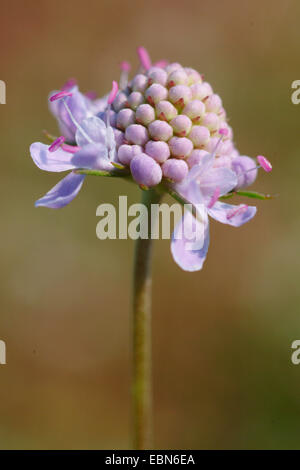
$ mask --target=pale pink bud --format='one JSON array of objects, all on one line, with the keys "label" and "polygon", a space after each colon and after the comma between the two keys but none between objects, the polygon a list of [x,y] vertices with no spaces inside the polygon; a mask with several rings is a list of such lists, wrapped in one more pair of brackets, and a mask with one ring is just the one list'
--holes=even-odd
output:
[{"label": "pale pink bud", "polygon": [[222,107],[222,101],[220,97],[216,94],[211,94],[205,101],[206,112],[212,112],[218,114],[220,111]]},{"label": "pale pink bud", "polygon": [[157,103],[161,101],[166,99],[168,95],[168,92],[166,88],[159,84],[155,83],[152,85],[146,90],[145,95],[147,100],[150,104],[154,106]]},{"label": "pale pink bud", "polygon": [[191,119],[194,124],[198,123],[205,114],[205,106],[203,102],[199,100],[192,100],[185,106],[182,112],[182,114],[186,115]]},{"label": "pale pink bud", "polygon": [[167,77],[168,77],[167,73],[164,69],[157,67],[152,67],[148,72],[148,77],[149,77],[148,81],[149,85],[153,84],[154,83],[161,84],[159,85],[165,86],[167,82]]},{"label": "pale pink bud", "polygon": [[162,176],[162,171],[160,165],[156,163],[154,159],[147,155],[142,153],[133,157],[130,164],[131,173],[135,181],[139,184],[146,187],[152,187],[160,183]]},{"label": "pale pink bud", "polygon": [[188,172],[188,167],[187,163],[183,160],[179,160],[175,158],[171,158],[169,159],[163,163],[162,168],[163,176],[173,181],[174,182],[181,182],[187,176]]},{"label": "pale pink bud", "polygon": [[135,144],[144,146],[149,139],[149,138],[147,129],[143,126],[138,124],[132,124],[126,128],[125,135],[126,140],[130,143],[131,143]]},{"label": "pale pink bud", "polygon": [[113,128],[114,138],[115,136],[116,146],[117,148],[124,143],[124,133],[121,131],[115,128]]},{"label": "pale pink bud", "polygon": [[219,128],[220,124],[220,120],[217,114],[213,113],[206,113],[204,117],[202,119],[201,124],[205,126],[211,131],[217,131]]},{"label": "pale pink bud", "polygon": [[159,120],[156,120],[149,124],[149,133],[153,140],[158,140],[167,141],[171,138],[173,134],[173,130],[172,128],[167,122]]},{"label": "pale pink bud", "polygon": [[192,94],[190,89],[188,86],[182,85],[177,85],[175,86],[170,88],[169,93],[169,98],[172,103],[176,106],[180,107],[184,107],[192,98]]},{"label": "pale pink bud", "polygon": [[138,106],[144,103],[144,97],[142,93],[135,91],[129,95],[128,100],[129,106],[134,110],[136,110]]},{"label": "pale pink bud", "polygon": [[161,102],[157,103],[155,107],[156,111],[157,117],[162,120],[169,121],[175,117],[178,113],[177,109],[168,101],[159,101]]},{"label": "pale pink bud", "polygon": [[189,139],[193,142],[195,148],[199,147],[197,148],[204,146],[209,141],[210,137],[210,133],[207,127],[201,126],[193,126],[191,130],[189,135]]},{"label": "pale pink bud", "polygon": [[193,149],[193,145],[190,139],[183,137],[172,137],[169,142],[169,145],[172,156],[176,157],[177,158],[185,158],[189,156]]},{"label": "pale pink bud", "polygon": [[151,157],[159,163],[162,163],[168,159],[170,155],[170,151],[169,147],[167,143],[163,141],[150,141],[152,140],[148,141],[145,147],[145,152]]},{"label": "pale pink bud", "polygon": [[168,87],[172,87],[176,85],[187,85],[188,83],[188,77],[184,69],[177,69],[170,73],[168,77],[167,84]]},{"label": "pale pink bud", "polygon": [[128,98],[126,94],[122,91],[120,91],[116,96],[112,104],[115,111],[117,112],[121,110],[122,108],[127,107],[128,107]]},{"label": "pale pink bud", "polygon": [[195,99],[202,100],[208,96],[210,96],[213,92],[211,86],[206,82],[202,82],[204,83],[196,83],[190,86],[191,90],[193,99]]},{"label": "pale pink bud", "polygon": [[195,70],[191,68],[187,67],[184,68],[184,69],[188,77],[188,85],[191,85],[195,83],[201,83],[202,81],[201,75]]},{"label": "pale pink bud", "polygon": [[152,106],[148,104],[142,104],[137,108],[136,113],[136,120],[137,122],[146,126],[155,120],[155,112]]},{"label": "pale pink bud", "polygon": [[119,129],[124,130],[130,125],[135,123],[135,114],[133,110],[128,108],[123,108],[125,109],[120,110],[118,114],[117,115],[117,124],[116,124]]},{"label": "pale pink bud", "polygon": [[177,135],[183,137],[188,135],[190,131],[192,126],[192,122],[188,116],[182,114],[175,117],[175,118],[171,120],[170,124],[172,127],[175,135]]},{"label": "pale pink bud", "polygon": [[146,75],[142,74],[137,74],[133,79],[131,85],[132,90],[134,91],[138,91],[142,93],[144,93],[146,89],[148,86],[148,78]]},{"label": "pale pink bud", "polygon": [[124,144],[119,147],[118,152],[118,158],[119,162],[125,165],[129,165],[133,157],[138,154],[142,153],[142,147],[138,145],[130,145]]},{"label": "pale pink bud", "polygon": [[178,63],[171,63],[166,66],[166,71],[168,74],[168,75],[172,73],[173,71],[178,69],[182,69],[182,66]]}]

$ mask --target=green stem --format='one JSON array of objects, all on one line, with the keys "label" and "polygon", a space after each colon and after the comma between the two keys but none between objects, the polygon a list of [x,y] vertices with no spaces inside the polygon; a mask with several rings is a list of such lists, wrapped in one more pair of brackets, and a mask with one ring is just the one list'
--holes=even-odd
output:
[{"label": "green stem", "polygon": [[148,449],[152,449],[152,382],[151,351],[151,275],[152,253],[152,241],[150,236],[151,228],[151,204],[158,204],[162,196],[152,189],[147,191],[142,191],[142,203],[147,207],[148,213],[148,239],[136,239],[135,252],[133,288],[133,387],[132,391],[133,407],[133,420],[134,432],[133,441],[134,449],[139,450]]}]

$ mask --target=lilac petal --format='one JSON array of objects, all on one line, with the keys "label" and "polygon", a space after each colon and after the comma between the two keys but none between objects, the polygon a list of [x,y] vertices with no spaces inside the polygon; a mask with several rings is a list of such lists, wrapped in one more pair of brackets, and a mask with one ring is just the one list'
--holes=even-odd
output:
[{"label": "lilac petal", "polygon": [[[57,100],[59,101],[49,102],[49,108],[52,113],[58,121],[59,125],[62,135],[66,137],[69,142],[74,142],[75,140],[76,127],[72,121],[64,105],[63,100]],[[87,101],[83,94],[79,92],[78,87],[76,86],[69,91],[72,92],[72,96],[65,98],[65,100],[69,107],[74,117],[79,123],[88,116],[88,112]],[[50,96],[52,96],[55,91],[50,93]]]},{"label": "lilac petal", "polygon": [[75,168],[93,169],[111,171],[114,169],[108,158],[108,152],[106,147],[102,144],[96,144],[92,143],[86,145],[74,155],[71,161]]},{"label": "lilac petal", "polygon": [[198,179],[204,174],[213,168],[214,160],[214,155],[208,152],[206,156],[205,154],[201,159],[199,163],[193,166],[189,172],[188,177],[187,177],[189,181],[192,180]]},{"label": "lilac petal", "polygon": [[226,194],[236,187],[237,183],[237,177],[236,173],[231,170],[227,168],[213,168],[201,175],[199,180],[201,192],[206,200],[210,199],[213,195],[216,189],[219,188],[220,196],[222,196]]},{"label": "lilac petal", "polygon": [[100,98],[93,100],[89,100],[88,106],[92,114],[98,114],[105,111],[107,107],[108,94],[106,94],[106,95]]},{"label": "lilac petal", "polygon": [[35,202],[36,207],[42,206],[55,209],[64,207],[72,201],[76,196],[80,190],[82,186],[85,176],[71,172],[64,178],[55,186],[44,196]]},{"label": "lilac petal", "polygon": [[207,217],[206,219],[204,229],[204,242],[201,249],[191,250],[189,246],[192,241],[183,237],[176,239],[177,234],[185,233],[193,226],[196,224],[200,224],[193,216],[190,212],[186,212],[186,213],[180,222],[176,226],[172,237],[171,246],[171,250],[174,260],[183,270],[191,272],[201,270],[207,254],[209,243],[209,223]]},{"label": "lilac petal", "polygon": [[106,135],[107,129],[105,124],[102,119],[95,116],[93,116],[83,120],[80,124],[81,128],[83,129],[84,133],[77,128],[76,135],[76,139],[77,145],[81,147],[87,144],[92,142],[97,143],[101,143],[106,145]]},{"label": "lilac petal", "polygon": [[[247,211],[237,211],[239,206],[227,204],[222,202],[216,202],[212,208],[208,210],[209,215],[216,220],[222,223],[232,225],[230,226],[238,227],[242,225],[250,220],[255,216],[257,209],[255,206],[248,206]],[[231,216],[235,211],[236,215]]]},{"label": "lilac petal", "polygon": [[59,148],[54,152],[49,152],[49,146],[38,142],[34,142],[30,147],[31,156],[34,162],[40,169],[53,172],[60,172],[72,169],[75,167],[71,162],[72,156],[74,155]]}]

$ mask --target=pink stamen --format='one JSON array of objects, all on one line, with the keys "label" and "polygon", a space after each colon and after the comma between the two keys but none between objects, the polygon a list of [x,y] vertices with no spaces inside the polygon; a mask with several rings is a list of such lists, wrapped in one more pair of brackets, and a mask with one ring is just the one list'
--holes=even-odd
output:
[{"label": "pink stamen", "polygon": [[62,149],[67,152],[70,153],[75,153],[79,151],[82,148],[78,146],[74,146],[66,144],[62,144]]},{"label": "pink stamen", "polygon": [[77,80],[73,78],[68,79],[65,83],[61,88],[62,91],[68,91],[73,88],[73,87],[77,85]]},{"label": "pink stamen", "polygon": [[131,68],[131,67],[130,63],[126,61],[122,61],[120,64],[120,66],[121,70],[125,72],[129,72]]},{"label": "pink stamen", "polygon": [[138,47],[137,49],[137,53],[141,64],[144,69],[147,70],[151,67],[151,60],[149,55],[147,51],[144,47]]},{"label": "pink stamen", "polygon": [[161,60],[156,62],[155,62],[154,66],[157,67],[164,68],[170,63],[166,60]]},{"label": "pink stamen", "polygon": [[49,146],[49,152],[55,152],[64,142],[66,137],[60,136]]},{"label": "pink stamen", "polygon": [[211,208],[212,208],[217,201],[220,195],[220,189],[221,188],[217,187],[214,192],[213,196],[211,198],[209,203],[207,207],[210,209]]},{"label": "pink stamen", "polygon": [[223,136],[227,136],[228,134],[228,129],[224,128],[220,128],[219,130],[219,134]]},{"label": "pink stamen", "polygon": [[118,90],[118,83],[115,81],[113,81],[112,84],[112,89],[110,93],[107,101],[109,105],[113,102],[117,94]]},{"label": "pink stamen", "polygon": [[263,156],[259,155],[258,157],[257,155],[257,160],[260,166],[267,172],[271,172],[272,170],[272,166],[270,162]]},{"label": "pink stamen", "polygon": [[50,101],[52,102],[69,96],[72,96],[72,93],[67,91],[62,91],[60,92],[55,94],[50,97]]},{"label": "pink stamen", "polygon": [[241,205],[236,208],[229,211],[228,210],[227,216],[226,216],[228,220],[229,220],[235,216],[238,215],[240,215],[247,211],[248,207],[248,205]]}]

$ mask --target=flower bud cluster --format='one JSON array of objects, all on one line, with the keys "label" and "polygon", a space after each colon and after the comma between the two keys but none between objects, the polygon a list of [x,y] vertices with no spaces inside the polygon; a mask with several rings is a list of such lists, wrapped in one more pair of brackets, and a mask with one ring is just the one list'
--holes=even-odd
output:
[{"label": "flower bud cluster", "polygon": [[[152,66],[146,71],[137,74],[128,84],[125,89],[119,91],[112,103],[112,110],[110,114],[110,121],[115,134],[119,162],[130,168],[134,180],[143,187],[152,187],[160,183],[163,177],[171,181],[178,182],[183,180],[192,166],[199,163],[206,154],[214,151],[219,138],[219,129],[227,129],[222,140],[217,147],[215,162],[215,167],[224,166],[241,172],[242,160],[235,164],[235,159],[240,158],[232,140],[232,131],[226,120],[226,114],[220,97],[214,93],[209,83],[205,82],[200,74],[193,69],[183,67],[176,62],[162,66]],[[256,175],[254,171],[245,178],[240,177],[241,185]],[[247,162],[247,169],[251,162]]]}]

